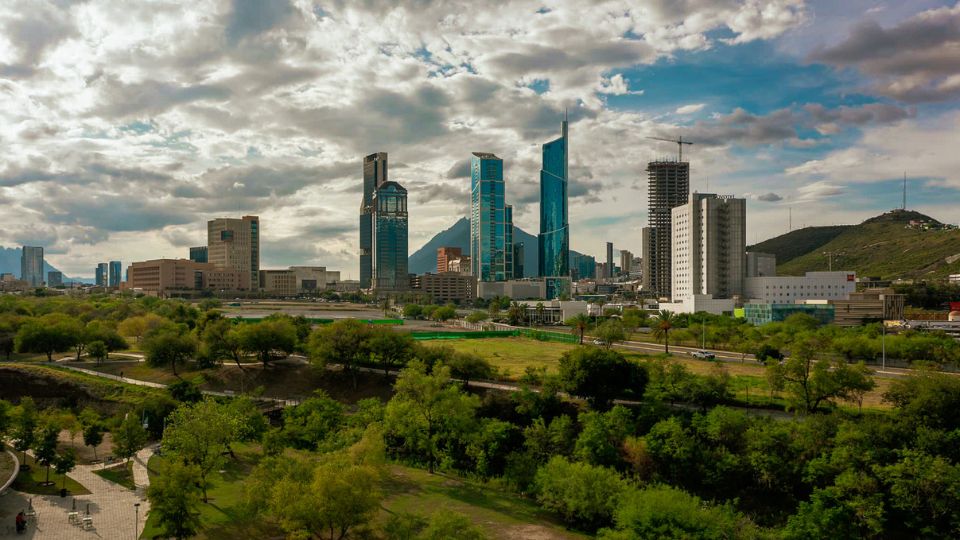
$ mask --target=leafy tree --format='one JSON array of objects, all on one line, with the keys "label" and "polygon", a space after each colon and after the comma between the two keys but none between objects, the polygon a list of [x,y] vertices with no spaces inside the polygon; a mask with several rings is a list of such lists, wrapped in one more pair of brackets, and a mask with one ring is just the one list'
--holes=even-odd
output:
[{"label": "leafy tree", "polygon": [[384,368],[384,377],[388,376],[391,368],[401,367],[408,362],[413,353],[414,347],[414,342],[410,334],[395,332],[391,328],[380,327],[372,328],[366,344],[369,349],[370,357]]},{"label": "leafy tree", "polygon": [[452,305],[448,305],[439,307],[431,313],[431,318],[439,322],[443,322],[452,319],[456,317],[456,308]]},{"label": "leafy tree", "polygon": [[656,340],[663,340],[665,347],[664,352],[669,355],[669,340],[670,332],[679,322],[677,317],[674,313],[667,310],[660,310],[657,315],[653,318],[652,323],[653,334]]},{"label": "leafy tree", "polygon": [[830,403],[835,399],[847,399],[859,391],[868,391],[876,385],[870,376],[870,370],[863,364],[851,365],[843,361],[834,362],[824,359],[815,359],[815,344],[810,341],[804,341],[797,344],[788,359],[782,363],[769,362],[767,370],[775,387],[782,387],[787,391],[794,406],[804,412],[813,412],[825,403]]},{"label": "leafy tree", "polygon": [[96,360],[98,365],[102,363],[107,358],[110,352],[105,342],[97,340],[87,344],[87,351],[88,355]]},{"label": "leafy tree", "polygon": [[179,540],[193,537],[200,528],[200,475],[197,466],[172,461],[163,469],[163,474],[152,477],[147,493],[151,508],[151,514],[155,514],[159,525],[164,536],[175,538]]},{"label": "leafy tree", "polygon": [[112,432],[112,438],[114,445],[114,453],[125,460],[129,460],[138,451],[145,446],[148,440],[148,434],[145,428],[141,424],[137,414],[132,413],[127,413],[117,429]]},{"label": "leafy tree", "polygon": [[131,317],[124,320],[118,325],[118,330],[121,335],[132,337],[139,343],[144,336],[149,332],[157,329],[169,323],[166,319],[153,313],[149,313],[144,315]]},{"label": "leafy tree", "polygon": [[328,437],[336,433],[345,423],[345,413],[343,405],[329,397],[321,390],[317,390],[314,397],[306,399],[297,406],[284,409],[283,414],[284,423],[283,432],[286,442],[296,448],[303,449],[316,449],[319,443]]},{"label": "leafy tree", "polygon": [[356,373],[358,367],[369,360],[370,354],[368,338],[372,334],[369,326],[359,321],[352,319],[342,319],[317,330],[310,336],[309,347],[312,362],[321,368],[329,364],[341,364],[346,372],[351,373],[354,389],[357,385]]},{"label": "leafy tree", "polygon": [[595,465],[615,467],[621,463],[621,449],[626,437],[634,432],[634,423],[633,416],[629,410],[619,405],[604,413],[593,411],[588,411],[580,414],[579,421],[583,428],[576,441],[574,454],[578,459]]},{"label": "leafy tree", "polygon": [[466,452],[467,456],[471,458],[474,472],[483,479],[502,474],[505,467],[508,453],[514,449],[520,439],[517,427],[511,423],[496,419],[485,418],[481,421],[479,426],[468,440]]},{"label": "leafy tree", "polygon": [[755,357],[758,362],[764,363],[768,360],[773,360],[777,361],[781,360],[783,356],[779,349],[768,343],[762,343],[754,352]]},{"label": "leafy tree", "polygon": [[0,440],[4,439],[12,423],[11,411],[13,408],[8,401],[0,399]]},{"label": "leafy tree", "polygon": [[484,532],[470,521],[466,516],[447,510],[441,510],[432,515],[425,529],[417,536],[417,540],[447,540],[453,538],[460,540],[483,540],[487,538]]},{"label": "leafy tree", "polygon": [[34,450],[36,461],[40,464],[46,467],[46,476],[45,483],[50,484],[49,474],[51,466],[55,464],[57,456],[57,448],[59,433],[59,426],[48,424],[41,429],[39,440]]},{"label": "leafy tree", "polygon": [[170,365],[175,376],[177,376],[177,365],[184,363],[197,352],[197,342],[193,335],[182,328],[172,327],[162,327],[149,333],[144,339],[142,345],[148,363],[155,366]]},{"label": "leafy tree", "polygon": [[450,383],[449,368],[441,366],[428,374],[424,365],[417,360],[401,371],[395,383],[395,394],[388,404],[385,413],[385,426],[387,431],[402,439],[403,446],[419,455],[426,457],[429,471],[433,473],[437,464],[440,444],[445,440],[463,440],[475,422],[475,413],[479,403],[478,397],[462,393],[457,386]]},{"label": "leafy tree", "polygon": [[490,318],[489,313],[484,311],[477,310],[470,313],[466,318],[468,322],[476,324],[484,321]]},{"label": "leafy tree", "polygon": [[207,478],[210,472],[222,465],[224,453],[228,452],[230,444],[238,439],[238,419],[227,405],[220,404],[210,398],[194,403],[183,403],[169,416],[163,438],[163,447],[177,456],[183,463],[196,466],[199,474],[201,488],[203,495],[203,501],[207,503]]},{"label": "leafy tree", "polygon": [[610,469],[584,463],[570,462],[565,458],[556,456],[537,471],[535,482],[536,497],[540,504],[546,509],[557,513],[565,522],[592,530],[609,524],[619,499],[626,489],[626,485],[618,473]]},{"label": "leafy tree", "polygon": [[102,425],[98,420],[84,425],[83,430],[83,439],[84,445],[89,446],[94,450],[94,459],[97,460],[97,447],[102,443],[104,436],[104,430]]},{"label": "leafy tree", "polygon": [[465,352],[454,352],[442,361],[444,365],[450,368],[450,373],[452,377],[463,381],[465,385],[469,385],[469,380],[484,379],[489,379],[493,377],[496,371],[490,362],[478,354]]},{"label": "leafy tree", "polygon": [[297,330],[291,321],[285,318],[266,319],[257,323],[240,325],[237,331],[237,339],[242,350],[257,356],[264,366],[277,357],[287,356],[294,351],[297,341]]},{"label": "leafy tree", "polygon": [[412,303],[408,303],[404,305],[403,312],[403,317],[413,319],[419,318],[422,314],[423,310],[419,304]]},{"label": "leafy tree", "polygon": [[571,327],[571,331],[579,336],[579,345],[583,344],[584,335],[586,331],[590,326],[590,317],[585,313],[579,313],[565,321],[566,325]]},{"label": "leafy tree", "polygon": [[903,450],[897,463],[880,468],[878,474],[889,490],[890,520],[894,523],[902,523],[919,537],[936,538],[955,537],[960,530],[960,465],[951,463],[941,456],[932,456],[916,450]]},{"label": "leafy tree", "polygon": [[15,450],[23,453],[20,463],[26,463],[26,451],[33,447],[36,435],[37,419],[37,410],[32,398],[28,396],[23,398],[20,403],[17,412],[15,416],[14,427],[12,435],[13,441],[13,446]]},{"label": "leafy tree", "polygon": [[634,363],[628,361],[617,351],[592,347],[582,347],[564,353],[560,360],[560,381],[564,388],[573,395],[586,397],[594,409],[603,410],[608,409],[613,399],[629,391],[638,396],[642,395],[647,381],[646,372]]},{"label": "leafy tree", "polygon": [[526,306],[516,301],[510,303],[507,314],[508,323],[515,326],[527,323]]},{"label": "leafy tree", "polygon": [[66,475],[73,470],[76,465],[77,459],[75,451],[71,448],[68,448],[61,453],[55,458],[54,463],[55,472],[62,476],[62,482],[61,489],[65,491]]},{"label": "leafy tree", "polygon": [[595,335],[602,341],[605,347],[609,348],[615,343],[625,341],[626,335],[622,322],[616,319],[609,319],[598,326],[595,331]]},{"label": "leafy tree", "polygon": [[541,464],[547,462],[553,455],[568,456],[573,454],[576,436],[576,428],[569,415],[561,415],[554,418],[548,423],[541,417],[537,418],[533,423],[524,430],[524,446],[527,452],[531,454],[537,462]]},{"label": "leafy tree", "polygon": [[960,378],[930,369],[921,369],[913,372],[910,376],[894,380],[883,397],[885,401],[892,404],[897,410],[904,424],[911,426],[922,426],[945,430],[955,430],[960,428]]},{"label": "leafy tree", "polygon": [[240,330],[230,319],[219,318],[205,324],[202,334],[202,353],[212,361],[232,360],[242,369],[241,361],[244,352],[239,338]]},{"label": "leafy tree", "polygon": [[194,403],[202,399],[203,395],[199,387],[193,382],[185,380],[179,380],[167,386],[167,390],[172,398],[180,402]]},{"label": "leafy tree", "polygon": [[80,338],[80,323],[74,319],[57,313],[53,313],[30,321],[21,326],[16,337],[16,348],[18,352],[35,353],[45,353],[48,361],[52,361],[53,353],[68,351]]},{"label": "leafy tree", "polygon": [[[76,358],[78,362],[85,349],[91,357],[98,358],[89,351],[90,345],[96,342],[102,343],[108,354],[110,351],[121,350],[127,348],[127,343],[119,333],[102,321],[96,320],[90,322],[83,328],[78,330],[78,337],[75,347],[77,354]],[[104,359],[107,354],[103,354]]]}]

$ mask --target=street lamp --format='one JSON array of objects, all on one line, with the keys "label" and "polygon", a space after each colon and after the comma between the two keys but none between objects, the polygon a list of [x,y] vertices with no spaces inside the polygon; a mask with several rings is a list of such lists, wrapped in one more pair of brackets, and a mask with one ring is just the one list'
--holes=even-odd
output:
[{"label": "street lamp", "polygon": [[140,502],[134,503],[135,511],[135,524],[134,537],[135,539],[139,538],[138,530],[139,528],[139,512]]}]

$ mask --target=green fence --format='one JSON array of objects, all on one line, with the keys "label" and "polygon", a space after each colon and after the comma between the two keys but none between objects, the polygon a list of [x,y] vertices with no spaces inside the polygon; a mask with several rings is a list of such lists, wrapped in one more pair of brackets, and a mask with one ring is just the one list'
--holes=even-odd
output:
[{"label": "green fence", "polygon": [[576,344],[578,340],[577,336],[553,332],[540,331],[531,329],[516,329],[512,330],[492,331],[436,332],[411,332],[412,339],[420,341],[431,340],[478,339],[512,337],[524,337],[541,341],[547,341]]},{"label": "green fence", "polygon": [[[403,319],[357,319],[361,322],[373,325],[403,325],[404,323]],[[337,320],[344,320],[342,319],[318,318],[306,318],[306,320],[312,324],[321,325],[331,324]],[[256,323],[264,320],[267,318],[254,318],[238,317],[234,319],[244,323]]]}]

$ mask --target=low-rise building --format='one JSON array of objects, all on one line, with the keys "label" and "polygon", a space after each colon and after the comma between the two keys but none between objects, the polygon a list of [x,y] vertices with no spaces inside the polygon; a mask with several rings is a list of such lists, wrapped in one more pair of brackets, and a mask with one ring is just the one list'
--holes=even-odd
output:
[{"label": "low-rise building", "polygon": [[856,273],[849,271],[838,271],[834,272],[808,272],[803,276],[749,277],[744,279],[744,298],[754,303],[781,304],[795,303],[805,300],[844,300],[856,291]]},{"label": "low-rise building", "polygon": [[835,305],[824,303],[792,304],[779,304],[747,303],[743,307],[744,318],[753,325],[761,325],[773,322],[779,322],[796,313],[804,313],[815,318],[823,324],[828,324],[834,322],[835,310]]},{"label": "low-rise building", "polygon": [[891,289],[869,289],[862,292],[851,293],[847,299],[829,301],[835,308],[835,324],[842,326],[859,326],[867,323],[888,320],[904,320],[905,295],[896,293]]},{"label": "low-rise building", "polygon": [[546,282],[541,279],[524,279],[522,280],[490,281],[482,281],[478,283],[478,289],[477,296],[481,298],[488,299],[495,297],[508,297],[512,299],[543,299],[546,295]]},{"label": "low-rise building", "polygon": [[295,296],[301,294],[309,294],[335,288],[340,279],[340,271],[329,271],[324,267],[298,266],[292,266],[286,269],[259,270],[259,287],[265,293],[278,296]]},{"label": "low-rise building", "polygon": [[419,276],[411,282],[415,289],[427,294],[439,303],[451,303],[459,304],[471,302],[476,298],[477,290],[477,281],[475,277],[455,272],[445,272],[437,274],[424,274]]},{"label": "low-rise building", "polygon": [[229,291],[236,291],[241,289],[246,276],[240,271],[223,269],[209,263],[200,263],[184,259],[158,259],[132,263],[127,270],[127,281],[123,288],[157,296],[188,295],[192,292],[204,290]]},{"label": "low-rise building", "polygon": [[524,301],[520,302],[525,308],[527,321],[534,326],[551,325],[560,324],[569,319],[579,314],[588,314],[588,302],[584,301],[565,301],[553,300],[551,301]]},{"label": "low-rise building", "polygon": [[686,296],[673,302],[659,302],[659,309],[669,311],[675,313],[693,313],[704,312],[719,315],[733,315],[736,304],[735,299],[721,298],[715,298],[710,294],[696,294]]}]

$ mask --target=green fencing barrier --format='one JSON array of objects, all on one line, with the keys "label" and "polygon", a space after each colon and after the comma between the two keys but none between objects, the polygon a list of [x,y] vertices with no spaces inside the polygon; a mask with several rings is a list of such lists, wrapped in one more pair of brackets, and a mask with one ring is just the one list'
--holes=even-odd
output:
[{"label": "green fencing barrier", "polygon": [[411,332],[412,339],[420,341],[433,340],[476,339],[514,337],[523,337],[536,340],[575,344],[579,341],[577,336],[553,332],[540,331],[531,329],[515,329],[513,330],[490,331],[456,332]]},{"label": "green fencing barrier", "polygon": [[[373,325],[398,325],[402,326],[405,322],[401,319],[359,319],[360,322]],[[306,320],[312,324],[321,325],[331,324],[337,320],[345,320],[343,319],[317,318],[306,318]],[[255,318],[235,317],[234,320],[245,323],[256,323],[264,321],[267,318]]]}]

